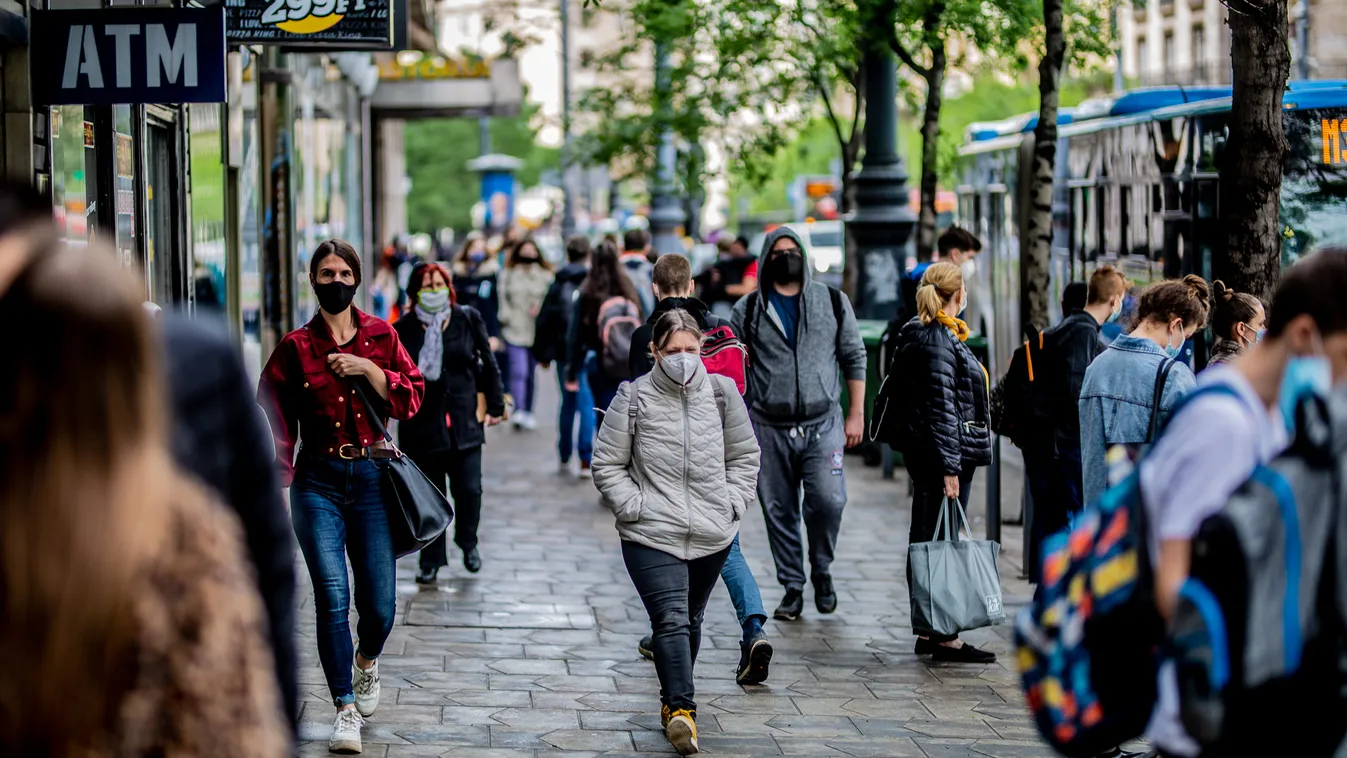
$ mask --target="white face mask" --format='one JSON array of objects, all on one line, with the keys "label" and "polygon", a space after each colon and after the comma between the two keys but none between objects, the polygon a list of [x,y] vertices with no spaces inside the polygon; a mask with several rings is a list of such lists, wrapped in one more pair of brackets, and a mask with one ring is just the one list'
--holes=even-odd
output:
[{"label": "white face mask", "polygon": [[688,384],[694,376],[697,367],[700,363],[700,357],[691,353],[681,352],[661,357],[660,365],[665,373],[672,379],[682,385]]}]

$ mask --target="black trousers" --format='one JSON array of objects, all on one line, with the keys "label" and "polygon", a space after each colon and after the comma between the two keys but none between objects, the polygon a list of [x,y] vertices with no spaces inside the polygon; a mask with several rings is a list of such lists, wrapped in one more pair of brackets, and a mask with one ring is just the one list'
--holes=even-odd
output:
[{"label": "black trousers", "polygon": [[[911,479],[913,495],[909,544],[931,541],[938,521],[941,505],[944,500],[944,476],[939,470],[924,466],[917,470],[908,465],[907,470]],[[960,486],[960,501],[966,510],[970,497],[974,468],[970,467],[964,469],[959,476]],[[958,635],[941,635],[925,633],[921,630],[913,629],[916,633],[937,642],[953,641]],[[949,507],[945,517],[951,524],[951,534],[960,526],[959,517],[955,508]],[[909,593],[912,589],[911,566],[909,562],[907,569]]]},{"label": "black trousers", "polygon": [[661,702],[672,710],[695,710],[693,671],[701,640],[701,628],[707,603],[730,550],[730,546],[716,553],[687,562],[662,551],[624,540],[622,544],[624,562],[651,620],[656,671],[661,687]]},{"label": "black trousers", "polygon": [[[471,448],[411,456],[413,460],[426,476],[443,492],[447,491],[453,503],[455,515],[453,528],[455,544],[466,552],[477,546],[482,500],[481,465],[482,447],[476,446]],[[448,565],[446,538],[442,533],[437,539],[425,547],[419,554],[420,569],[428,570]],[[443,484],[448,478],[448,490]]]}]

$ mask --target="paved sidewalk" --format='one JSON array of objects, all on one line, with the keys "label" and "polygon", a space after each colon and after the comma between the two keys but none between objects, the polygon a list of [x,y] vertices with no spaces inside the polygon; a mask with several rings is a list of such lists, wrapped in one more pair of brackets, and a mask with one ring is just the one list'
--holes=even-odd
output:
[{"label": "paved sidewalk", "polygon": [[[365,724],[365,755],[392,758],[447,756],[480,758],[616,756],[672,752],[659,729],[658,685],[653,666],[637,655],[636,643],[649,629],[647,617],[625,571],[612,518],[601,505],[592,483],[557,473],[553,421],[532,433],[493,429],[485,458],[485,503],[481,535],[484,569],[475,577],[464,571],[455,550],[436,590],[414,585],[415,558],[400,562],[398,622],[381,661],[384,705]],[[904,573],[909,505],[905,476],[890,482],[848,455],[847,470],[850,499],[833,569],[840,600],[837,614],[819,617],[806,590],[806,615],[797,623],[768,622],[776,653],[767,684],[743,689],[733,682],[740,633],[728,595],[719,586],[710,605],[697,675],[698,724],[703,752],[714,755],[891,756],[1051,756],[1025,714],[1008,648],[1009,626],[969,633],[965,639],[998,652],[1001,662],[990,666],[936,664],[914,657]],[[300,627],[303,756],[325,755],[333,714],[314,646],[311,590],[304,576]],[[742,527],[742,546],[771,611],[780,598],[760,512],[749,512]],[[1017,579],[1019,529],[1006,529],[1002,573],[1008,610],[1013,613],[1027,598],[1029,587]],[[546,372],[539,377],[540,419],[551,419],[556,381]],[[1018,511],[1017,498],[1005,495],[1007,511]],[[975,486],[975,503],[983,500],[981,480]]]}]

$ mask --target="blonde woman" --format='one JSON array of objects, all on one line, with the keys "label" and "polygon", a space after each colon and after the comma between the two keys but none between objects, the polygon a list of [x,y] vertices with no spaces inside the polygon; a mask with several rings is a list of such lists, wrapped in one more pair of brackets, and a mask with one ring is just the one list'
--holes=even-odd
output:
[{"label": "blonde woman", "polygon": [[42,328],[14,330],[0,384],[0,644],[14,653],[0,669],[0,755],[80,758],[231,755],[280,758],[291,753],[262,604],[255,587],[237,519],[174,467],[169,451],[167,389],[162,378],[158,345],[135,278],[118,266],[113,252],[98,248],[70,249],[56,243],[0,249],[0,263],[28,261],[0,295],[0,317]]},{"label": "blonde woman", "polygon": [[[912,482],[913,501],[909,541],[913,544],[931,540],[943,502],[956,498],[967,507],[974,470],[990,462],[991,452],[987,372],[964,343],[971,331],[958,317],[968,298],[960,267],[944,262],[929,265],[916,291],[917,316],[902,327],[897,338],[890,380],[901,383],[891,395],[900,402],[896,409],[899,449]],[[991,663],[996,655],[960,642],[957,636],[937,635],[930,630],[914,629],[918,636],[915,653],[950,662]],[[958,519],[952,511],[947,518]]]},{"label": "blonde woman", "polygon": [[682,756],[698,752],[693,670],[701,639],[701,625],[707,602],[738,532],[741,516],[755,502],[759,449],[745,405],[732,379],[707,373],[700,358],[702,334],[696,319],[683,309],[667,311],[654,325],[651,345],[657,366],[642,378],[621,385],[604,418],[593,457],[593,477],[606,505],[615,513],[626,567],[651,619],[655,665],[661,688],[662,719],[669,741]]}]

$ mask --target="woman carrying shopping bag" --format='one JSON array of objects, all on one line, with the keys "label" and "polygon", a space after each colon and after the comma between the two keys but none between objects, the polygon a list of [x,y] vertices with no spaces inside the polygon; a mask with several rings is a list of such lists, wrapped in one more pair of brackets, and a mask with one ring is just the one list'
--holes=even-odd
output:
[{"label": "woman carrying shopping bag", "polygon": [[[913,500],[909,542],[913,547],[933,539],[943,511],[946,522],[959,526],[963,509],[946,507],[954,502],[966,507],[975,468],[991,463],[991,443],[987,372],[965,344],[970,328],[953,314],[960,314],[968,298],[959,266],[949,263],[935,263],[926,270],[917,291],[918,315],[902,327],[897,338],[888,381],[898,382],[890,396],[899,402],[886,411],[897,415],[898,444],[912,483]],[[915,654],[931,654],[936,661],[991,663],[996,655],[960,642],[956,633],[940,633],[937,629],[918,628],[914,617],[914,629],[918,635]],[[910,554],[908,569],[909,589],[915,600],[920,593],[916,583]]]},{"label": "woman carrying shopping bag", "polygon": [[738,531],[741,516],[755,501],[760,452],[745,405],[732,379],[707,373],[701,359],[702,334],[698,323],[686,310],[668,311],[655,325],[651,344],[657,368],[635,381],[621,385],[604,418],[593,457],[593,478],[605,504],[615,513],[625,565],[651,619],[656,669],[661,688],[662,719],[669,741],[682,756],[698,752],[693,677],[705,607]]}]

